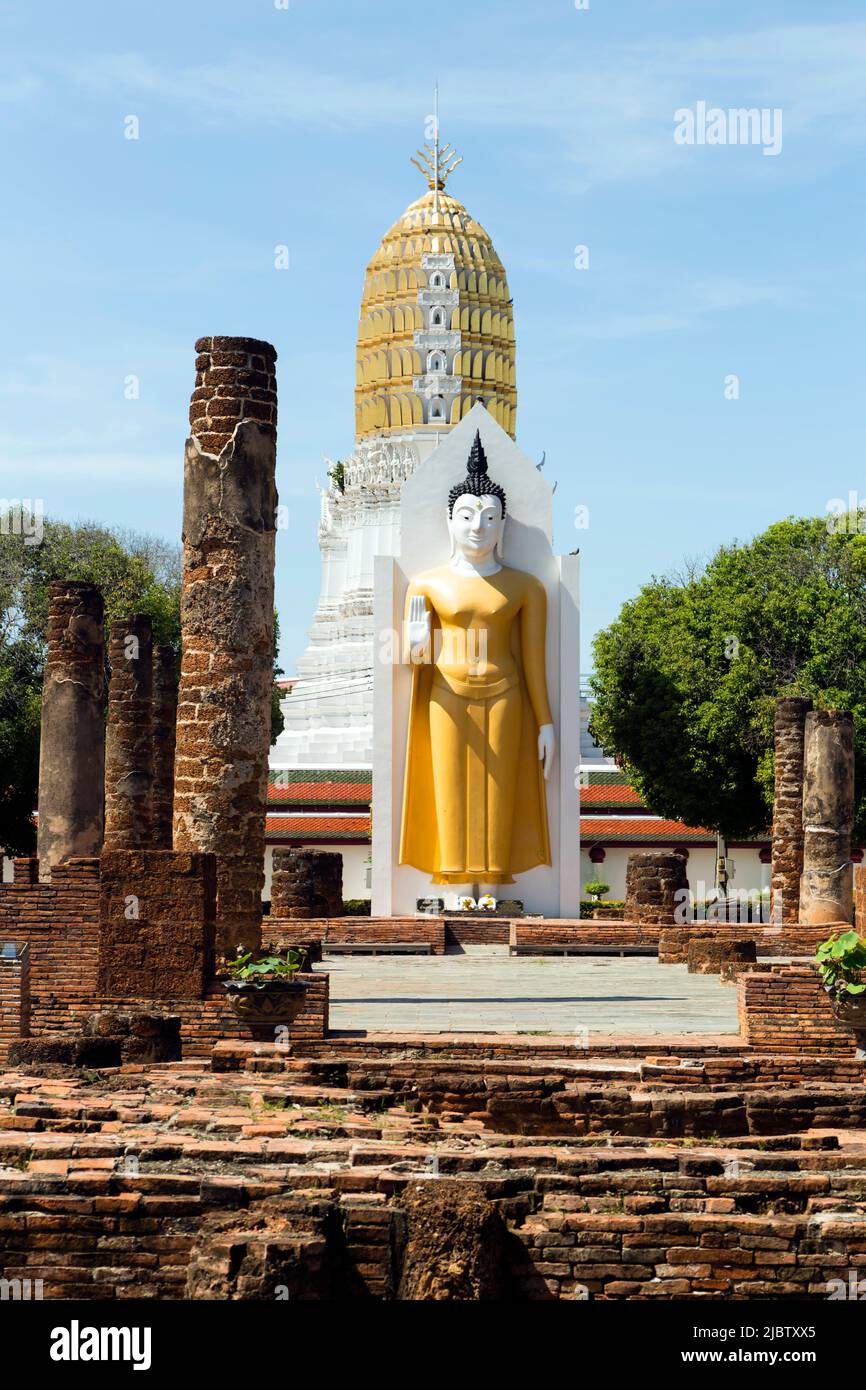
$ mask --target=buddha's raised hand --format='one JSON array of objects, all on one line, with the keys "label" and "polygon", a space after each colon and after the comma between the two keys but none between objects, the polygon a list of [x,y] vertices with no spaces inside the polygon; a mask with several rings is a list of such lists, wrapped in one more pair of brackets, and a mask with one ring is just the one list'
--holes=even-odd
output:
[{"label": "buddha's raised hand", "polygon": [[410,599],[408,619],[408,639],[411,652],[413,656],[428,644],[430,637],[430,615],[424,595],[413,595]]}]

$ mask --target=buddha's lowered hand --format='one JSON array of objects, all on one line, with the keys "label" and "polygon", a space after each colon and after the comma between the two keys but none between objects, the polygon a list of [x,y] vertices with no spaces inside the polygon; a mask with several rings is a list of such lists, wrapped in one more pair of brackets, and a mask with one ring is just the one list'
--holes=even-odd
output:
[{"label": "buddha's lowered hand", "polygon": [[538,756],[543,765],[543,771],[545,780],[549,779],[552,767],[556,744],[554,727],[553,723],[540,726],[538,737]]}]

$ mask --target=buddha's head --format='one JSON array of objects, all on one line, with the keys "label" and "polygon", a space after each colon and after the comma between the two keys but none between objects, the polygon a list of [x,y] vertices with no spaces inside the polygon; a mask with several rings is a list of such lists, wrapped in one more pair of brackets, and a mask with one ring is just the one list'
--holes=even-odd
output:
[{"label": "buddha's head", "polygon": [[459,553],[476,565],[494,555],[501,560],[501,545],[505,527],[506,499],[504,490],[490,478],[487,472],[487,461],[480,438],[477,432],[469,458],[466,477],[451,489],[448,502],[449,512],[448,523],[452,554]]}]

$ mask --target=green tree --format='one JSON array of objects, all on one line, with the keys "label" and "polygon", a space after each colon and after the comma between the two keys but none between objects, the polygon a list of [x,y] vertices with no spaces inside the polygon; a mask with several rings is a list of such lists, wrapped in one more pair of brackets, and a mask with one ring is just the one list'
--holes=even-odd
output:
[{"label": "green tree", "polygon": [[[89,522],[70,524],[44,519],[41,544],[26,544],[23,536],[0,517],[0,848],[13,855],[32,852],[36,840],[31,816],[37,800],[42,678],[45,653],[49,584],[56,579],[74,579],[95,584],[103,593],[106,625],[133,612],[150,615],[156,644],[169,644],[180,652],[180,596],[182,567],[180,547],[150,536],[108,528]],[[284,727],[276,683],[272,700],[272,743]],[[275,614],[274,677],[281,673],[276,661],[278,627]]]},{"label": "green tree", "polygon": [[31,852],[36,839],[31,817],[37,800],[42,677],[45,652],[49,584],[56,579],[75,579],[97,584],[104,596],[106,624],[133,611],[150,614],[156,641],[179,647],[180,550],[155,538],[108,529],[89,522],[74,525],[44,519],[41,543],[28,544],[14,526],[0,524],[0,846],[10,854]]},{"label": "green tree", "polygon": [[274,681],[271,694],[271,744],[273,745],[285,727],[285,720],[280,703],[284,693],[278,684],[278,677],[284,674],[283,668],[278,663],[278,654],[280,635],[278,612],[274,611],[274,665],[273,669]]},{"label": "green tree", "polygon": [[729,839],[764,833],[770,823],[773,789],[773,715],[776,694],[811,696],[816,707],[850,709],[855,727],[856,838],[866,837],[866,540],[855,516],[829,519],[790,519],[774,524],[748,544],[723,546],[702,571],[695,565],[673,578],[653,578],[594,641],[595,673],[591,679],[592,733],[604,749],[619,756],[640,796],[655,813],[715,829]]}]

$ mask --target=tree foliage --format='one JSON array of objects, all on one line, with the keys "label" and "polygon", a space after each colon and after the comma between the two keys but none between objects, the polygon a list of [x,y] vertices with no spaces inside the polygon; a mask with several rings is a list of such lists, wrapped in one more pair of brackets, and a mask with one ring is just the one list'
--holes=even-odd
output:
[{"label": "tree foliage", "polygon": [[[106,528],[92,522],[70,524],[44,519],[41,544],[28,544],[13,527],[0,525],[0,849],[10,854],[29,854],[36,844],[32,815],[37,799],[42,680],[45,655],[49,584],[55,579],[72,579],[96,584],[103,593],[107,641],[109,623],[133,613],[146,613],[152,620],[155,645],[169,644],[180,653],[180,597],[182,566],[180,548],[152,536]],[[284,721],[279,702],[280,692],[275,683],[272,698],[272,742],[281,731]],[[276,662],[278,626],[275,613],[274,677],[282,673]]]},{"label": "tree foliage", "polygon": [[0,846],[11,855],[31,852],[36,841],[32,818],[37,796],[42,677],[45,654],[49,583],[57,579],[73,579],[97,584],[104,596],[106,625],[132,612],[145,613],[152,618],[155,643],[171,644],[179,651],[180,550],[152,537],[115,531],[88,522],[74,525],[45,519],[41,542],[30,544],[10,526],[0,526]]},{"label": "tree foliage", "polygon": [[652,579],[595,640],[595,673],[592,679],[592,733],[605,750],[618,755],[645,803],[657,814],[717,830],[730,839],[765,833],[770,822],[773,790],[773,724],[775,695],[811,696],[815,707],[850,709],[855,727],[856,838],[866,837],[866,537],[859,531],[857,517],[832,519],[790,519],[774,524],[748,544],[723,546],[703,570],[691,565],[683,575]]}]

